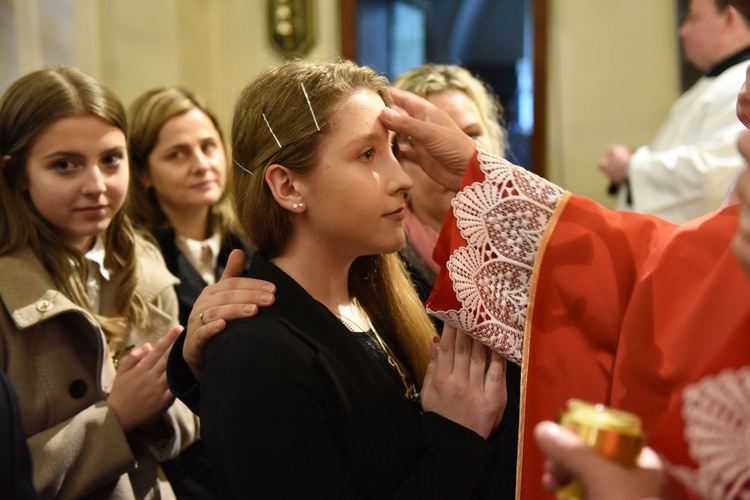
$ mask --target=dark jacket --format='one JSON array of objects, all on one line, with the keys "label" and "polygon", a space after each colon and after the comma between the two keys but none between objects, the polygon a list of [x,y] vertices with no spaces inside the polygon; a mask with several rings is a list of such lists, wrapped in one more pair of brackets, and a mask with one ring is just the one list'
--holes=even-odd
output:
[{"label": "dark jacket", "polygon": [[[189,315],[195,301],[207,284],[185,256],[178,248],[175,241],[175,233],[172,227],[154,230],[153,235],[159,246],[169,271],[181,281],[175,288],[179,302],[179,314],[180,324],[187,326]],[[217,261],[217,266],[215,274],[216,281],[218,281],[225,269],[227,260],[232,250],[236,248],[245,251],[247,257],[245,270],[248,269],[252,247],[248,242],[239,236],[229,232],[223,239],[221,249]]]},{"label": "dark jacket", "polygon": [[[413,499],[468,498],[480,479],[485,466],[497,450],[477,434],[433,413],[422,414],[416,406],[405,398],[403,385],[391,375],[392,368],[377,361],[328,309],[308,295],[296,282],[269,262],[255,258],[248,277],[267,280],[278,285],[274,306],[262,308],[256,317],[233,321],[208,345],[205,370],[200,387],[200,409],[203,436],[221,493],[234,498],[406,498]],[[176,345],[169,360],[170,387],[188,402],[195,403],[195,388],[190,393],[190,377]]]}]

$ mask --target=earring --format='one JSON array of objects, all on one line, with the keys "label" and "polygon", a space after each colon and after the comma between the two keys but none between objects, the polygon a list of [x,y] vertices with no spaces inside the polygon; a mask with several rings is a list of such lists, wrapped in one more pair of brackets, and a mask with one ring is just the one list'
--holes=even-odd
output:
[{"label": "earring", "polygon": [[304,203],[300,203],[302,202],[298,203],[293,203],[292,206],[293,209],[302,208],[304,207]]}]

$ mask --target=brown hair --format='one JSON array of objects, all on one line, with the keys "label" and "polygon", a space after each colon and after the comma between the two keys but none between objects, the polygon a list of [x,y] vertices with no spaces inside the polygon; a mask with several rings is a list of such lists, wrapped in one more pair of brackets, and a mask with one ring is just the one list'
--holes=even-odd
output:
[{"label": "brown hair", "polygon": [[[273,258],[283,250],[289,240],[291,231],[291,215],[276,202],[265,180],[265,169],[272,164],[280,164],[302,176],[309,174],[316,167],[321,140],[330,132],[337,117],[337,105],[345,98],[362,89],[376,92],[388,106],[391,101],[386,80],[367,67],[360,67],[351,62],[321,63],[293,61],[264,72],[242,90],[235,106],[232,127],[232,149],[235,162],[251,173],[237,170],[237,181],[232,184],[232,196],[241,225],[264,257]],[[350,295],[360,303],[378,330],[385,333],[390,343],[397,345],[406,357],[417,379],[421,382],[429,360],[429,342],[436,333],[399,257],[396,253],[356,258],[349,274]],[[306,101],[302,86],[306,90],[320,133]]]},{"label": "brown hair", "polygon": [[[62,242],[49,222],[38,213],[23,186],[28,154],[36,138],[55,122],[66,117],[93,115],[99,117],[126,133],[127,125],[125,110],[113,92],[90,76],[75,68],[59,67],[52,69],[35,71],[20,78],[9,87],[0,100],[0,168],[0,204],[3,216],[0,220],[0,255],[9,254],[28,246],[32,250],[50,274],[56,286],[77,305],[91,311],[86,285],[87,267],[82,254]],[[106,250],[105,265],[120,277],[121,285],[117,292],[116,305],[121,317],[113,318],[96,317],[109,339],[124,339],[131,323],[144,326],[147,312],[146,305],[135,289],[138,277],[137,262],[134,254],[137,237],[125,210],[121,209],[114,217],[102,237]]]},{"label": "brown hair", "polygon": [[[170,226],[170,222],[160,205],[155,190],[146,189],[142,182],[142,174],[149,170],[148,159],[157,144],[160,131],[166,122],[175,117],[196,109],[205,114],[212,122],[224,147],[225,141],[219,121],[214,112],[193,92],[181,87],[152,89],[140,95],[131,105],[128,110],[130,126],[129,133],[129,147],[131,162],[131,182],[130,186],[131,204],[131,213],[138,224],[151,232],[160,227]],[[225,190],[219,200],[211,208],[212,221],[218,224],[222,234],[237,230],[236,221]],[[230,182],[232,169],[227,168],[227,186]]]},{"label": "brown hair", "polygon": [[401,74],[394,82],[393,86],[400,89],[406,90],[422,97],[448,90],[458,90],[463,92],[476,104],[483,122],[489,133],[489,137],[495,146],[497,154],[504,154],[508,146],[507,131],[499,124],[502,117],[503,109],[498,99],[488,86],[464,68],[454,65],[426,64]]}]

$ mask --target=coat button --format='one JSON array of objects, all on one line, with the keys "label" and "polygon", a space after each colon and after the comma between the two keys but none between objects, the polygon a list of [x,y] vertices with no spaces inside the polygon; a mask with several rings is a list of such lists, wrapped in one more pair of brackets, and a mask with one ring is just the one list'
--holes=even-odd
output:
[{"label": "coat button", "polygon": [[87,385],[85,381],[80,379],[77,379],[70,384],[69,389],[69,393],[73,398],[78,399],[82,398],[86,393],[87,389]]},{"label": "coat button", "polygon": [[53,307],[53,305],[51,301],[47,300],[42,300],[36,305],[36,309],[40,312],[46,312],[50,311]]}]

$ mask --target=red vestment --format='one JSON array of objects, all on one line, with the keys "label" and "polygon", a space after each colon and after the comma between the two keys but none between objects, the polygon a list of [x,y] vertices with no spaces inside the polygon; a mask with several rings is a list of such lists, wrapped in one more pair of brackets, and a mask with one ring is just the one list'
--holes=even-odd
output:
[{"label": "red vestment", "polygon": [[642,418],[649,445],[666,458],[669,472],[703,496],[713,498],[730,498],[750,493],[750,283],[732,253],[731,240],[737,229],[738,209],[736,205],[680,226],[647,215],[611,211],[586,198],[576,196],[481,149],[470,164],[435,251],[435,261],[443,266],[427,309],[522,365],[517,496],[521,498],[548,498],[540,486],[544,460],[531,435],[537,422],[555,419],[570,397],[633,412]]}]

